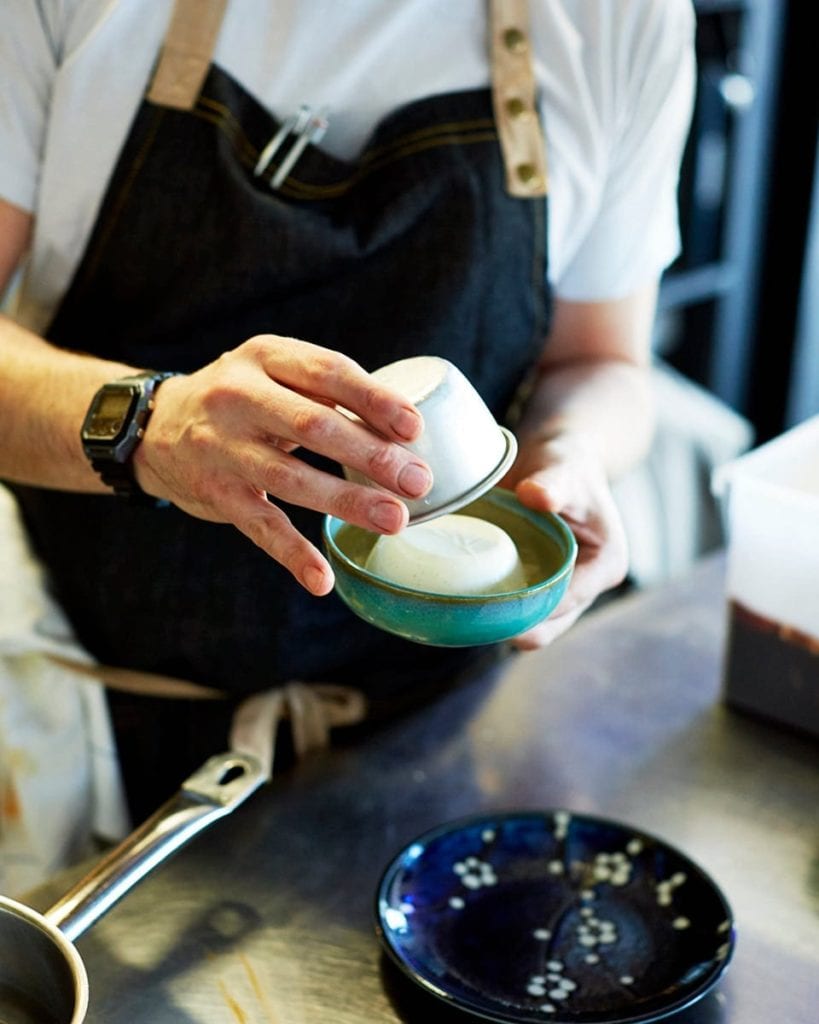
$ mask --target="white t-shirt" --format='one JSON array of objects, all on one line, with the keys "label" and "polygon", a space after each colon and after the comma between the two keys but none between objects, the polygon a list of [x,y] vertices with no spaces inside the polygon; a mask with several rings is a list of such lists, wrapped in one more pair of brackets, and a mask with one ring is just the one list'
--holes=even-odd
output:
[{"label": "white t-shirt", "polygon": [[[680,156],[690,120],[694,79],[692,0],[530,0],[530,28],[547,145],[550,187],[549,276],[559,296],[580,302],[622,297],[657,277],[679,249],[676,191]],[[173,0],[2,0],[0,7],[0,197],[36,214],[33,246],[19,296],[17,317],[30,328],[43,331],[69,284],[91,232],[108,181],[151,72],[171,14]],[[488,0],[230,0],[213,59],[280,119],[304,104],[329,107],[329,130],[320,144],[338,157],[354,157],[381,116],[420,96],[488,86]]]}]

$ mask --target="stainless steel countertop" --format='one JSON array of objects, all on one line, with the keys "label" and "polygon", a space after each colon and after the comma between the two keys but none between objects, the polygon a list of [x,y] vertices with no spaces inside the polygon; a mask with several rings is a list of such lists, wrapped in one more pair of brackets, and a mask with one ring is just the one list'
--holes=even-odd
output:
[{"label": "stainless steel countertop", "polygon": [[[336,748],[287,773],[153,874],[76,943],[90,972],[92,1024],[276,1024],[467,1021],[402,980],[381,955],[372,924],[374,894],[381,870],[406,841],[441,822],[487,810],[562,807],[624,820],[679,847],[712,874],[734,907],[738,936],[737,952],[717,991],[674,1020],[684,1024],[814,1024],[819,1009],[819,744],[769,724],[742,717],[719,703],[721,659],[725,622],[721,559],[716,557],[676,584],[615,602],[588,616],[547,651],[512,658],[500,669],[357,745]],[[62,878],[38,891],[31,901],[43,910],[60,891]]]}]

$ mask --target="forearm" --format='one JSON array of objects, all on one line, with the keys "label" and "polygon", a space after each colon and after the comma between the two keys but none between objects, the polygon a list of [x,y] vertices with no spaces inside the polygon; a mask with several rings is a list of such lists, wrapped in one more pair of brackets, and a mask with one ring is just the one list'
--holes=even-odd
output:
[{"label": "forearm", "polygon": [[83,452],[80,440],[80,429],[84,415],[97,389],[104,383],[136,371],[127,365],[56,348],[6,317],[0,317],[0,479],[66,490],[111,493],[91,467]]},{"label": "forearm", "polygon": [[643,458],[649,448],[654,426],[654,404],[649,370],[644,366],[617,359],[596,359],[545,366],[539,375],[518,430],[522,447],[536,446],[539,441],[562,438],[578,444],[598,458],[610,479],[615,479]]},{"label": "forearm", "polygon": [[593,355],[586,348],[581,358],[571,358],[565,344],[558,344],[557,352],[546,349],[537,381],[519,428],[519,456],[505,486],[512,486],[520,502],[534,510],[561,514],[578,541],[578,555],[570,588],[557,614],[516,640],[517,646],[527,650],[549,642],[565,630],[602,593],[616,586],[625,578],[628,568],[628,545],[622,520],[611,489],[612,481],[641,458],[650,443],[653,423],[652,391],[647,357],[637,349],[616,354],[610,350]]},{"label": "forearm", "polygon": [[649,447],[654,427],[654,408],[651,375],[651,338],[656,306],[657,285],[653,282],[623,299],[600,302],[572,302],[560,299],[555,302],[553,322],[539,365],[539,373],[518,432],[526,466],[521,466],[523,473],[537,467],[545,441],[561,438],[593,459],[611,481],[642,459]]}]

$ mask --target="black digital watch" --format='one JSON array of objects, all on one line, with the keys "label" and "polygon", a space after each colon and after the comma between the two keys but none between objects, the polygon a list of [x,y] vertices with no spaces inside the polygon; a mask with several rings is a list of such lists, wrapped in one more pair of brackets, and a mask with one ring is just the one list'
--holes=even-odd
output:
[{"label": "black digital watch", "polygon": [[81,439],[84,451],[94,469],[105,483],[113,489],[116,495],[136,504],[158,506],[166,503],[147,494],[139,487],[133,471],[132,456],[143,435],[154,404],[154,395],[162,382],[177,373],[148,371],[104,384],[96,393],[85,416],[81,430]]}]

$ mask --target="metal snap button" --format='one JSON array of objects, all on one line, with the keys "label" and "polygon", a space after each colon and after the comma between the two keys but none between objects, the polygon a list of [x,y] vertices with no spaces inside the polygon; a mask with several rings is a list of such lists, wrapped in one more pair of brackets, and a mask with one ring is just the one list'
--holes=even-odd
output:
[{"label": "metal snap button", "polygon": [[505,108],[509,116],[515,119],[528,115],[529,112],[523,100],[518,97],[512,97],[506,101]]},{"label": "metal snap button", "polygon": [[526,50],[528,43],[526,35],[520,29],[512,27],[505,30],[503,34],[503,40],[504,44],[509,51],[515,53],[519,53]]},{"label": "metal snap button", "polygon": [[516,166],[516,175],[521,183],[533,189],[539,187],[542,183],[542,179],[538,173],[536,167],[530,163],[524,163]]}]

